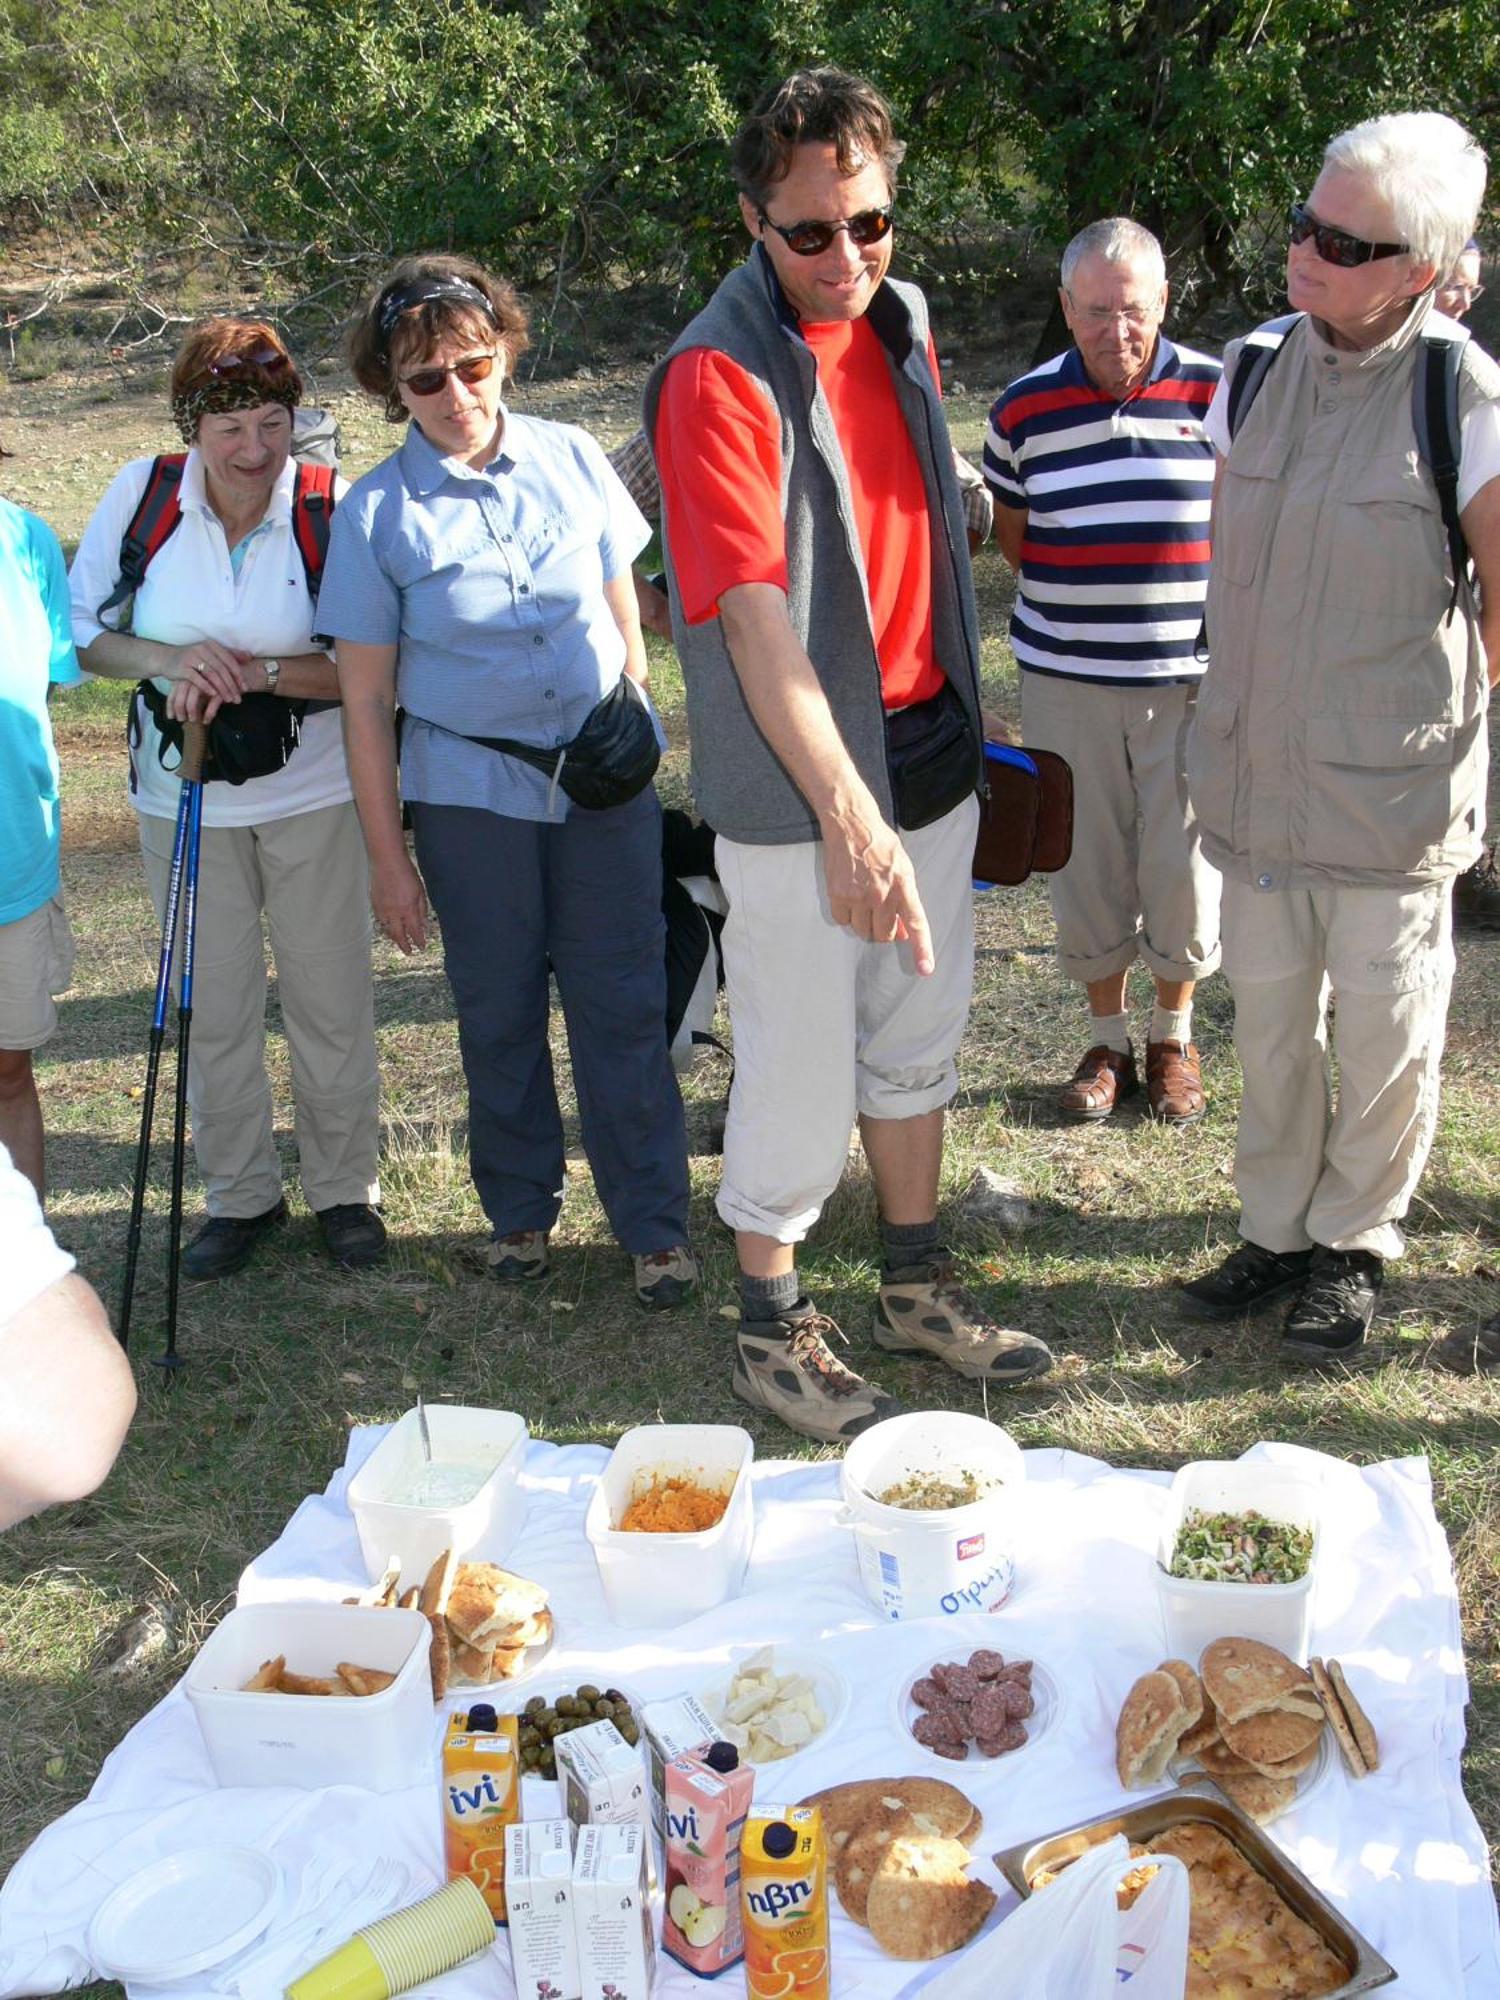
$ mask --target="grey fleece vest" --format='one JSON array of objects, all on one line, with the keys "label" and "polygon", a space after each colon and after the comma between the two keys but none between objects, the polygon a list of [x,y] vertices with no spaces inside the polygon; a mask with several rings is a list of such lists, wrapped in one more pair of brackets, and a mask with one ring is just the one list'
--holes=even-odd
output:
[{"label": "grey fleece vest", "polygon": [[[653,443],[665,371],[677,354],[704,347],[725,353],[756,379],[779,416],[781,432],[781,506],[785,523],[791,621],[811,660],[846,748],[889,823],[893,821],[879,664],[847,468],[814,359],[765,254],[757,245],[747,262],[728,276],[650,376],[644,394],[644,426]],[[683,664],[692,752],[692,785],[698,810],[717,831],[742,843],[778,845],[818,838],[817,820],[751,717],[718,620],[690,627],[681,616],[670,542],[664,533],[676,646]],[[970,714],[976,741],[975,785],[981,782],[977,622],[962,505],[944,413],[928,362],[926,304],[917,288],[886,279],[871,302],[868,319],[885,349],[897,397],[922,470],[932,542],[933,634],[936,658]]]}]

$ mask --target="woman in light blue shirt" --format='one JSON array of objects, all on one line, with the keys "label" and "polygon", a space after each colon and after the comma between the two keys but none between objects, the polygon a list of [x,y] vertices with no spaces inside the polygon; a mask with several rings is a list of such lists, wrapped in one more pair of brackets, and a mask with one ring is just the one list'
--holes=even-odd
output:
[{"label": "woman in light blue shirt", "polygon": [[[470,1101],[470,1169],[493,1232],[487,1260],[495,1277],[516,1282],[544,1277],[565,1174],[563,1133],[548,1047],[548,971],[555,973],[567,1027],[584,1144],[611,1228],[634,1260],[636,1295],[649,1307],[677,1304],[697,1280],[688,1240],[688,1179],[682,1106],[667,1052],[659,806],[650,785],[622,805],[585,810],[530,764],[474,739],[504,737],[548,752],[567,746],[626,673],[644,689],[647,671],[630,566],[649,532],[597,445],[586,433],[507,410],[503,387],[527,341],[525,312],[511,288],[463,257],[429,255],[401,260],[367,303],[350,338],[355,377],[408,432],[400,448],[353,487],[337,512],[319,606],[320,626],[335,639],[350,771],[370,859],[373,912],[388,936],[406,954],[426,944],[428,898],[440,921]],[[401,829],[402,800],[411,811],[415,865]],[[403,709],[398,789],[396,703]]]}]

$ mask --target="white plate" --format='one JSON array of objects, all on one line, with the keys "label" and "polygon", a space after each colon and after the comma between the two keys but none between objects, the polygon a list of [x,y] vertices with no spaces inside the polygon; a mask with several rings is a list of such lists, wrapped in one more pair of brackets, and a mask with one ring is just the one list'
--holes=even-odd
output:
[{"label": "white plate", "polygon": [[[1289,1813],[1297,1810],[1326,1782],[1339,1756],[1331,1727],[1324,1725],[1315,1760],[1296,1780],[1296,1797],[1283,1811]],[[1213,1779],[1215,1774],[1208,1770],[1194,1757],[1173,1762],[1172,1773],[1174,1780],[1179,1774],[1192,1770],[1200,1770]],[[1284,1814],[1277,1814],[1279,1820]]]},{"label": "white plate", "polygon": [[1010,1766],[1030,1750],[1038,1739],[1059,1720],[1064,1706],[1061,1686],[1041,1659],[1020,1652],[1014,1658],[1031,1658],[1033,1713],[1024,1720],[1027,1741],[1015,1750],[994,1758],[984,1756],[973,1742],[968,1745],[965,1760],[944,1757],[919,1742],[912,1733],[912,1726],[923,1711],[910,1697],[915,1682],[930,1673],[933,1663],[964,1664],[977,1647],[954,1646],[909,1676],[896,1696],[896,1715],[905,1745],[936,1768],[952,1770],[960,1760],[982,1766]]},{"label": "white plate", "polygon": [[273,1858],[257,1850],[240,1847],[211,1847],[183,1851],[160,1859],[119,1885],[97,1910],[87,1932],[88,1954],[95,1967],[119,1980],[148,1985],[168,1984],[224,1962],[255,1940],[269,1926],[281,1897],[281,1872]]},{"label": "white plate", "polygon": [[758,1769],[779,1771],[805,1752],[823,1745],[842,1721],[849,1706],[850,1692],[848,1681],[813,1650],[790,1645],[772,1644],[769,1648],[747,1647],[734,1656],[713,1678],[695,1690],[696,1696],[717,1723],[725,1720],[723,1706],[732,1680],[754,1653],[769,1649],[777,1676],[801,1675],[812,1681],[815,1700],[824,1717],[824,1726],[809,1741],[770,1763],[757,1763],[746,1756],[745,1761]]}]

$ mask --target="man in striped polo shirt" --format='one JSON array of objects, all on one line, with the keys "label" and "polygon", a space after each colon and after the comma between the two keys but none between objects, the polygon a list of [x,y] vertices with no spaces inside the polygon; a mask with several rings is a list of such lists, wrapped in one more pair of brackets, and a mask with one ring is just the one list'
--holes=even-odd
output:
[{"label": "man in striped polo shirt", "polygon": [[1190,1023],[1194,985],[1219,964],[1219,876],[1202,857],[1184,778],[1185,739],[1203,666],[1194,656],[1207,580],[1214,453],[1202,423],[1221,370],[1216,360],[1170,343],[1160,332],[1167,296],[1164,259],[1155,236],[1129,219],[1113,218],[1085,227],[1063,254],[1061,301],[1074,346],[1009,384],[992,407],[984,452],[984,472],[997,501],[994,536],[1020,581],[1010,634],[1021,675],[1023,740],[1064,755],[1075,773],[1073,860],[1050,881],[1060,963],[1086,990],[1091,1017],[1090,1047],[1059,1101],[1064,1116],[1098,1121],[1140,1088],[1125,999],[1129,969],[1139,956],[1154,976],[1155,1001],[1146,1043],[1146,1084],[1152,1114],[1177,1125],[1197,1121],[1206,1106]]}]

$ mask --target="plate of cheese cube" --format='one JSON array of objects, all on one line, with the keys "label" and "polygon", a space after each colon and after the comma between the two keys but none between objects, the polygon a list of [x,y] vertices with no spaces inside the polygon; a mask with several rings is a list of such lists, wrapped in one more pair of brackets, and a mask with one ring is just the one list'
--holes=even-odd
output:
[{"label": "plate of cheese cube", "polygon": [[849,1703],[849,1685],[842,1675],[807,1648],[766,1646],[731,1657],[725,1669],[700,1691],[699,1698],[722,1731],[724,1740],[732,1742],[745,1762],[758,1766],[779,1763],[824,1740],[841,1721]]}]

